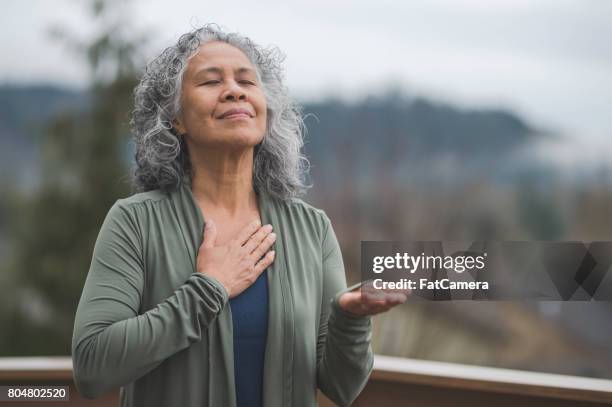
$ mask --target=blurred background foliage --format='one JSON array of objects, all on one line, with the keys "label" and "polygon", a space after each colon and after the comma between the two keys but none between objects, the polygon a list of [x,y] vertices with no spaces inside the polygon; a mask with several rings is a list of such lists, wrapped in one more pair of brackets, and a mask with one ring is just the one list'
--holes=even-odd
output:
[{"label": "blurred background foliage", "polygon": [[[467,109],[429,98],[391,91],[383,95],[368,97],[351,104],[332,99],[305,105],[308,131],[305,149],[311,163],[312,189],[305,199],[329,213],[342,245],[349,283],[359,280],[360,240],[610,240],[612,236],[612,172],[605,164],[583,172],[564,171],[539,157],[564,138],[547,129],[536,128],[513,112],[497,109]],[[130,195],[129,173],[133,157],[128,125],[133,102],[132,93],[145,62],[141,52],[146,36],[127,34],[120,12],[109,17],[106,1],[88,3],[98,34],[84,42],[63,27],[55,27],[50,33],[88,63],[92,80],[87,90],[75,91],[53,86],[0,86],[0,268],[0,356],[69,355],[73,318],[100,225],[114,200]],[[487,303],[410,303],[374,319],[374,346],[377,353],[408,357],[600,377],[612,378],[612,305],[608,303],[505,302]]]},{"label": "blurred background foliage", "polygon": [[[14,184],[4,207],[7,221],[5,234],[10,248],[3,258],[4,275],[8,280],[2,287],[5,306],[0,316],[0,326],[10,327],[8,335],[2,335],[0,346],[6,354],[69,354],[73,317],[91,257],[92,248],[102,219],[117,198],[129,194],[129,165],[126,142],[129,114],[132,107],[132,92],[137,82],[137,67],[142,65],[133,39],[126,38],[116,24],[108,24],[105,20],[106,2],[95,1],[90,4],[93,21],[101,25],[100,34],[85,44],[57,28],[51,32],[80,57],[87,58],[93,80],[88,90],[82,94],[52,88],[4,89],[3,105],[13,105],[15,100],[23,100],[3,118],[11,138],[24,149],[38,149],[30,156],[40,162],[34,189],[18,190]],[[28,167],[32,162],[22,162],[18,153],[4,150],[4,154],[13,156],[13,167]],[[15,179],[5,176],[4,183],[10,184]],[[32,136],[30,145],[22,139]],[[43,102],[36,103],[41,94]],[[11,112],[18,112],[16,119]]]}]

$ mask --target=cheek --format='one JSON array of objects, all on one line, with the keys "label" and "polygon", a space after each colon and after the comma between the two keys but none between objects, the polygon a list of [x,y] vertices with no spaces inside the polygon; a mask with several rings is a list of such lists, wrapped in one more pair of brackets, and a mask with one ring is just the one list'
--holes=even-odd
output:
[{"label": "cheek", "polygon": [[264,131],[265,132],[267,128],[267,110],[265,107],[262,112],[258,115],[258,127]]},{"label": "cheek", "polygon": [[265,113],[267,109],[267,103],[265,95],[262,89],[258,88],[250,97],[251,97],[251,101],[258,113],[259,114],[265,114]]},{"label": "cheek", "polygon": [[214,99],[212,102],[202,95],[190,98],[185,100],[182,107],[186,121],[193,125],[201,125],[205,122],[208,122],[214,109]]},{"label": "cheek", "polygon": [[192,88],[185,94],[184,104],[188,104],[191,110],[200,111],[210,111],[215,105],[217,99],[217,95],[205,87],[198,87]]},{"label": "cheek", "polygon": [[261,94],[257,106],[259,123],[265,127],[266,126],[267,118],[267,105],[265,97],[263,94]]}]

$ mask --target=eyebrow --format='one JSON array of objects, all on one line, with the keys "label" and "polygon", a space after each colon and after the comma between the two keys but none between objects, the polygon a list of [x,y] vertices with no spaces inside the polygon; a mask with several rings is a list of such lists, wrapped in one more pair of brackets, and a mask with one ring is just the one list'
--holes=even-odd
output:
[{"label": "eyebrow", "polygon": [[[203,73],[216,73],[220,74],[224,71],[221,68],[214,66],[211,67],[203,68],[196,72],[197,73],[193,76],[196,77]],[[235,68],[235,73],[239,74],[246,73],[253,73],[254,75],[255,71],[251,68],[247,67],[240,67],[236,69]]]}]

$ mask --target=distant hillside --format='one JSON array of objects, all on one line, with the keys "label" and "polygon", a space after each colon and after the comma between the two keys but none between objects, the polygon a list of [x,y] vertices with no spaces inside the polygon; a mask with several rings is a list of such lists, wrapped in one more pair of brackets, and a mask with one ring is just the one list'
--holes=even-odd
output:
[{"label": "distant hillside", "polygon": [[504,153],[534,137],[535,131],[520,118],[510,112],[497,110],[465,110],[449,105],[435,103],[422,98],[410,99],[398,96],[387,98],[370,98],[354,106],[350,106],[332,101],[319,104],[306,106],[306,111],[315,115],[319,120],[308,120],[309,126],[314,135],[326,134],[330,137],[312,137],[312,146],[315,150],[329,148],[329,144],[354,145],[359,142],[361,148],[392,156],[409,153],[421,157],[423,153],[452,153],[468,156],[495,153]]},{"label": "distant hillside", "polygon": [[49,85],[33,86],[25,86],[3,85],[0,89],[0,179],[4,179],[9,182],[32,183],[36,181],[39,161],[37,138],[41,136],[47,121],[55,115],[67,110],[82,109],[86,108],[88,103],[87,95],[83,92],[73,91]]},{"label": "distant hillside", "polygon": [[521,167],[514,153],[520,148],[540,137],[540,133],[515,114],[500,110],[468,110],[445,104],[438,103],[422,98],[411,98],[395,95],[386,97],[370,98],[351,106],[339,102],[331,101],[305,106],[306,113],[313,114],[306,119],[308,131],[306,150],[311,159],[313,180],[324,178],[332,184],[342,181],[334,178],[338,173],[354,173],[355,180],[360,183],[382,175],[395,178],[395,182],[463,181],[482,176],[500,178],[515,177],[516,171]]},{"label": "distant hillside", "polygon": [[46,121],[53,115],[65,110],[69,110],[77,108],[83,108],[88,99],[85,93],[49,85],[20,86],[12,85],[1,85],[0,90],[0,123],[4,128],[15,131],[24,131],[31,130],[33,125]]},{"label": "distant hillside", "polygon": [[[356,176],[367,174],[372,168],[382,165],[394,167],[400,172],[403,167],[425,159],[432,160],[436,157],[456,157],[472,164],[497,160],[535,137],[536,132],[519,117],[509,112],[496,110],[463,110],[452,106],[432,102],[422,98],[411,99],[391,94],[388,98],[370,98],[351,106],[332,100],[303,106],[305,113],[310,115],[306,121],[308,132],[305,151],[312,160],[314,172],[334,170],[338,165],[354,167]],[[13,180],[16,175],[22,182],[35,176],[38,160],[36,141],[49,118],[64,111],[87,108],[88,98],[86,93],[46,85],[42,86],[0,86],[0,172]]]}]

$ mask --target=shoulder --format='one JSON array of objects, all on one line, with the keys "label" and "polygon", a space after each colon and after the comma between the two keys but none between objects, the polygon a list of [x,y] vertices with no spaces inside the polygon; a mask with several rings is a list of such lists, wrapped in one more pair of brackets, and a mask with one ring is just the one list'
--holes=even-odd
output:
[{"label": "shoulder", "polygon": [[283,205],[289,210],[298,212],[306,214],[310,216],[326,216],[325,211],[322,209],[316,207],[299,198],[291,198],[284,201],[279,201]]},{"label": "shoulder", "polygon": [[169,199],[169,194],[165,193],[160,190],[152,190],[145,192],[137,193],[125,198],[119,199],[117,200],[115,205],[125,207],[129,207],[141,204],[145,204],[149,202],[156,202],[163,201]]},{"label": "shoulder", "polygon": [[151,190],[151,191],[136,193],[128,197],[117,199],[110,211],[119,211],[128,213],[134,216],[138,216],[139,213],[146,213],[149,209],[159,207],[161,203],[162,205],[170,200],[170,195],[160,190]]},{"label": "shoulder", "polygon": [[299,198],[292,198],[285,200],[276,200],[277,212],[279,216],[290,222],[293,226],[300,227],[315,233],[321,239],[326,235],[331,226],[331,222],[325,211],[310,204]]},{"label": "shoulder", "polygon": [[310,204],[299,198],[292,198],[285,200],[277,200],[277,206],[280,208],[281,212],[284,212],[293,216],[298,216],[307,218],[318,219],[328,219],[327,215],[324,210],[316,207]]},{"label": "shoulder", "polygon": [[156,212],[159,208],[160,204],[169,200],[169,195],[159,190],[153,190],[151,191],[137,193],[124,198],[117,199],[110,209],[107,215],[107,219],[112,219],[126,223],[130,223],[136,225],[140,225],[147,217],[147,213],[152,210]]}]

